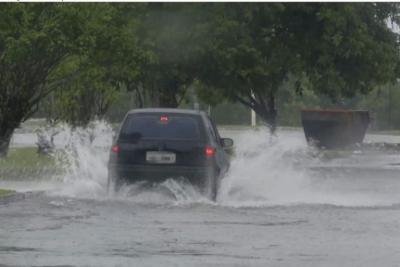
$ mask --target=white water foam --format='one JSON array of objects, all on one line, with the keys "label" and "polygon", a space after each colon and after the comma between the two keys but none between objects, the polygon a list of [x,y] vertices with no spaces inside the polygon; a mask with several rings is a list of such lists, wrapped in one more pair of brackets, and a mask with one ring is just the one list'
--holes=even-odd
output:
[{"label": "white water foam", "polygon": [[[217,198],[217,205],[240,207],[241,206],[260,206],[306,204],[328,204],[346,206],[367,206],[388,205],[400,203],[400,180],[395,177],[386,177],[385,173],[377,172],[376,176],[366,177],[358,171],[340,171],[347,159],[340,158],[339,171],[329,168],[318,171],[311,171],[310,166],[332,166],[332,161],[327,162],[321,158],[319,151],[306,145],[302,132],[296,131],[279,131],[277,136],[271,137],[265,127],[258,130],[235,131],[227,131],[223,134],[235,138],[236,154],[232,161],[230,170],[222,181]],[[111,126],[105,122],[99,121],[92,123],[88,129],[72,129],[65,124],[59,128],[60,133],[56,139],[57,150],[55,154],[58,163],[65,171],[64,175],[53,178],[61,182],[61,186],[50,192],[53,194],[81,198],[112,199],[128,200],[136,202],[166,203],[181,204],[197,202],[206,203],[211,203],[192,186],[184,181],[170,179],[160,184],[136,184],[124,186],[118,193],[107,193],[107,162],[113,134]],[[367,168],[360,162],[359,169]]]},{"label": "white water foam", "polygon": [[64,170],[64,174],[54,179],[62,181],[63,185],[52,193],[74,197],[97,198],[106,196],[108,152],[112,142],[112,129],[110,125],[103,121],[96,121],[86,128],[76,128],[74,129],[67,125],[61,125],[58,130],[60,133],[57,137],[56,142],[57,148],[54,154],[58,166]]},{"label": "white water foam", "polygon": [[[366,154],[360,155],[360,151],[350,152],[351,157],[347,158],[340,157],[336,159],[327,160],[323,158],[324,153],[307,145],[303,134],[298,131],[280,131],[277,136],[271,137],[266,128],[258,131],[251,130],[240,133],[236,139],[237,155],[232,161],[230,171],[223,181],[218,199],[222,205],[239,206],[258,206],[308,204],[327,204],[343,206],[376,206],[396,204],[400,203],[400,181],[399,172],[388,170],[381,166],[375,166],[372,173],[368,169],[372,161],[378,161],[377,156]],[[315,166],[323,167],[316,171]],[[387,159],[390,155],[382,155]],[[369,157],[369,162],[363,163]],[[331,167],[336,164],[336,169]],[[360,158],[364,160],[354,160]],[[357,165],[352,164],[356,161]]]},{"label": "white water foam", "polygon": [[310,181],[307,177],[305,167],[305,162],[311,162],[316,159],[311,156],[316,152],[299,139],[297,135],[288,133],[283,137],[279,134],[276,136],[270,136],[267,128],[262,128],[257,131],[251,130],[242,133],[235,139],[236,147],[236,156],[231,163],[231,167],[229,172],[222,182],[218,199],[222,204],[238,206],[244,205],[246,206],[295,203],[302,201],[307,194],[307,190]]},{"label": "white water foam", "polygon": [[199,190],[183,179],[176,179],[170,178],[161,183],[152,183],[140,182],[129,185],[125,185],[117,192],[111,192],[111,198],[119,200],[128,200],[137,203],[168,204],[177,205],[196,203],[213,203],[198,191]]},{"label": "white water foam", "polygon": [[198,190],[184,180],[167,179],[165,182],[158,184],[140,183],[129,185],[125,185],[117,192],[107,190],[107,179],[108,173],[107,166],[113,135],[113,129],[107,122],[101,121],[95,121],[86,128],[72,128],[65,124],[58,127],[57,131],[59,132],[55,139],[57,149],[54,154],[58,166],[64,170],[63,174],[54,178],[54,180],[61,182],[61,186],[49,192],[50,194],[78,198],[113,199],[147,203],[180,203],[203,202],[209,202]]}]

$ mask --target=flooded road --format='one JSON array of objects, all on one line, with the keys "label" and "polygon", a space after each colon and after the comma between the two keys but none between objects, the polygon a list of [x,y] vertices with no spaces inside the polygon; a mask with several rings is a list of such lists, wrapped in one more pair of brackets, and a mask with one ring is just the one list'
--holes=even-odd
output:
[{"label": "flooded road", "polygon": [[248,207],[236,208],[203,203],[171,204],[138,203],[125,200],[95,200],[52,197],[42,194],[31,194],[22,199],[2,205],[0,211],[1,237],[0,256],[3,266],[262,266],[397,266],[400,258],[400,243],[399,206],[375,208],[349,208],[324,205],[306,205],[263,207],[253,208]]},{"label": "flooded road", "polygon": [[[400,155],[392,151],[351,151],[336,155],[326,155],[306,145],[302,133],[297,131],[282,131],[277,138],[271,138],[263,131],[222,131],[222,136],[234,138],[236,145],[236,155],[232,162],[230,171],[221,184],[216,203],[211,202],[199,194],[196,189],[183,181],[170,180],[158,185],[130,185],[117,194],[106,194],[106,165],[110,133],[103,127],[98,139],[89,145],[84,138],[70,138],[68,157],[73,160],[63,176],[51,179],[31,181],[0,180],[0,187],[17,189],[20,193],[13,197],[0,200],[0,266],[400,266],[400,169],[397,165],[400,161]],[[367,141],[374,140],[374,136],[368,136]]]}]

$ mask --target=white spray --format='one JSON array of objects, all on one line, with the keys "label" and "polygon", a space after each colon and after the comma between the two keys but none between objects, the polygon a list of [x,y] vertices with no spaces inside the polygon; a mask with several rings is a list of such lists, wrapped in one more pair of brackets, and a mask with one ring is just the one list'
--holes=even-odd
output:
[{"label": "white spray", "polygon": [[[306,144],[303,133],[299,131],[280,131],[276,137],[269,136],[267,129],[261,129],[257,131],[251,130],[243,131],[236,136],[237,155],[232,161],[230,171],[223,181],[218,199],[221,204],[236,206],[259,206],[305,204],[328,204],[344,206],[365,206],[388,205],[400,203],[400,180],[398,176],[400,169],[388,169],[382,161],[395,160],[385,152],[380,155],[367,152],[347,151],[348,157],[341,156],[328,160],[324,157],[330,152],[320,151]],[[371,166],[371,162],[378,162],[382,165]],[[397,162],[400,158],[397,154]]]},{"label": "white spray", "polygon": [[[217,198],[217,204],[232,206],[259,206],[305,204],[328,204],[350,206],[365,206],[388,205],[400,202],[400,181],[386,177],[357,177],[357,173],[331,172],[328,178],[324,170],[320,172],[312,171],[312,166],[331,166],[333,161],[327,162],[321,159],[319,151],[306,145],[303,134],[299,131],[280,131],[276,137],[270,137],[266,129],[242,131],[221,131],[224,136],[231,137],[235,140],[236,154],[232,161],[230,170],[222,181]],[[58,163],[64,170],[64,175],[53,178],[62,182],[62,186],[51,193],[73,197],[104,199],[114,198],[138,202],[177,203],[210,202],[188,183],[169,179],[163,183],[143,186],[139,184],[124,187],[118,194],[107,194],[107,162],[113,134],[112,127],[106,122],[97,121],[92,123],[89,128],[85,129],[78,128],[73,130],[66,125],[60,126],[60,134],[56,136],[55,142],[57,146],[56,158]],[[348,159],[341,159],[341,164]]]},{"label": "white spray", "polygon": [[58,167],[63,169],[63,175],[54,178],[63,181],[63,187],[56,193],[64,194],[69,196],[93,198],[106,196],[107,170],[108,153],[112,142],[112,129],[109,124],[103,121],[95,121],[86,128],[76,128],[74,129],[67,125],[63,125],[59,126],[59,130],[60,134],[56,137],[57,150],[54,154]]}]

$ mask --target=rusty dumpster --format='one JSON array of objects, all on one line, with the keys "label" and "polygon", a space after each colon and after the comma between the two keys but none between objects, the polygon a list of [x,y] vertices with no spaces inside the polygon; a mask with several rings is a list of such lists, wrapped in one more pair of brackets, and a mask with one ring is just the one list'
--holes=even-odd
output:
[{"label": "rusty dumpster", "polygon": [[321,148],[333,149],[346,147],[361,144],[363,140],[370,121],[369,111],[359,110],[327,109],[306,109],[301,111],[301,118],[304,131],[307,142],[312,143]]}]

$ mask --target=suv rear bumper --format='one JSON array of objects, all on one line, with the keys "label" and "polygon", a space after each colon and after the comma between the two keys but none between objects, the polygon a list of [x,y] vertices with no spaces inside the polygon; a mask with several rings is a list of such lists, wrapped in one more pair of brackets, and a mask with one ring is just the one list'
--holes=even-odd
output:
[{"label": "suv rear bumper", "polygon": [[187,166],[165,165],[127,165],[109,164],[109,174],[111,178],[125,182],[149,181],[154,182],[160,182],[169,178],[177,178],[184,177],[192,183],[196,185],[200,185],[204,183],[205,178],[213,174],[213,168],[210,166],[199,167],[197,166]]}]

